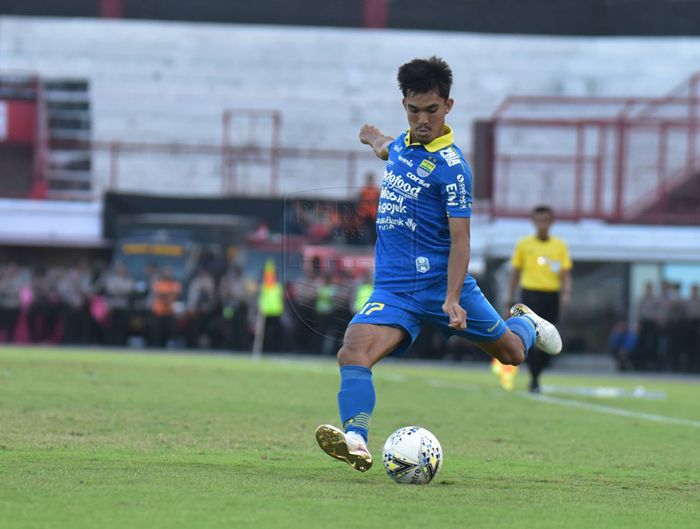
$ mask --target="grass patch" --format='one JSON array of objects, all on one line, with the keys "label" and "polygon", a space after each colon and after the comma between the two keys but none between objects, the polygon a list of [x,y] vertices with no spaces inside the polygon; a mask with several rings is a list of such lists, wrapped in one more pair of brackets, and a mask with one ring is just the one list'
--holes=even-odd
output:
[{"label": "grass patch", "polygon": [[[312,431],[322,422],[338,423],[336,404],[338,373],[332,361],[291,361],[272,359],[255,362],[243,357],[3,348],[0,352],[0,528],[20,528],[297,527],[369,527],[404,528],[408,526],[489,528],[689,528],[700,518],[700,459],[698,455],[699,427],[658,423],[549,404],[502,392],[489,372],[389,363],[375,368],[378,407],[373,418],[370,446],[377,462],[369,473],[360,474],[326,456],[316,446]],[[445,452],[445,464],[436,481],[427,487],[397,486],[386,477],[380,463],[382,442],[396,428],[410,424],[424,425],[439,437]],[[685,382],[565,376],[548,376],[546,382],[558,385],[637,387],[666,392],[666,400],[565,398],[700,422],[700,385]]]}]

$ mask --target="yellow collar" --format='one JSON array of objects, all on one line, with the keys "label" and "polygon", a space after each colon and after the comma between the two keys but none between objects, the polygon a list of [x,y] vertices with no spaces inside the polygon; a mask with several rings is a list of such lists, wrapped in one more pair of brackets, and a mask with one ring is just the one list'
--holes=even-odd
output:
[{"label": "yellow collar", "polygon": [[436,138],[427,144],[421,144],[417,142],[411,143],[410,134],[410,128],[406,133],[404,140],[404,143],[407,148],[410,145],[422,145],[428,152],[435,152],[450,146],[454,141],[452,128],[445,124],[444,129],[444,134]]}]

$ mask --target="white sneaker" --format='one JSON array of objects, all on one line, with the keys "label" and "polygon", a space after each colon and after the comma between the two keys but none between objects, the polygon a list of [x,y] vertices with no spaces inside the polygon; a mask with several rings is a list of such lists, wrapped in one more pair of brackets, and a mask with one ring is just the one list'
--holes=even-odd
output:
[{"label": "white sneaker", "polygon": [[322,425],[317,428],[315,433],[316,439],[320,447],[330,456],[345,462],[360,472],[365,472],[371,468],[373,460],[364,440],[360,435],[354,432],[345,433],[341,430],[331,425]]},{"label": "white sneaker", "polygon": [[521,316],[529,318],[535,324],[536,332],[536,346],[544,352],[551,355],[558,355],[562,349],[562,341],[559,333],[555,326],[551,323],[538,315],[528,307],[522,303],[518,303],[511,307],[510,312],[512,316]]}]

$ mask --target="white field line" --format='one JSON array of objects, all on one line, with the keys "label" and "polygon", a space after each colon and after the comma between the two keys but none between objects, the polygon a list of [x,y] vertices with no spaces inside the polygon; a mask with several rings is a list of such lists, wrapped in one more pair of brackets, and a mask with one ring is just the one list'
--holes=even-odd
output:
[{"label": "white field line", "polygon": [[[665,424],[681,425],[700,428],[700,421],[651,414],[631,411],[619,408],[542,395],[534,395],[527,393],[515,393],[516,395],[537,401],[582,409],[590,411],[639,419]],[[472,391],[479,388],[479,386],[468,384],[454,384],[434,378],[424,380],[429,386],[466,391]],[[334,366],[327,368],[325,363],[311,362],[304,364],[291,360],[278,360],[278,363],[283,363],[293,364],[298,367],[303,365],[302,370],[313,372],[324,372],[329,373],[338,368]],[[381,373],[377,378],[399,383],[406,382],[407,378],[403,375],[399,374]]]},{"label": "white field line", "polygon": [[700,421],[651,414],[626,410],[624,409],[560,398],[542,395],[533,395],[526,393],[519,393],[518,395],[537,401],[588,410],[608,414],[646,420],[666,424],[670,424],[696,427],[700,428]]}]

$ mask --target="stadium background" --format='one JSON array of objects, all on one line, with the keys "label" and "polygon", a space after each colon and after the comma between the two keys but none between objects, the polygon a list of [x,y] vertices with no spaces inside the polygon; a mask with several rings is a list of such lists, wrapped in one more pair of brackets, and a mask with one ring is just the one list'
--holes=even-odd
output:
[{"label": "stadium background", "polygon": [[[312,267],[332,277],[338,299],[316,345],[331,351],[351,310],[354,293],[371,264],[372,236],[356,212],[367,173],[380,174],[382,167],[355,141],[360,124],[373,120],[385,130],[400,131],[405,126],[393,75],[396,65],[415,56],[441,54],[455,70],[453,127],[475,170],[475,205],[472,269],[496,303],[504,296],[508,257],[516,240],[531,231],[526,215],[532,206],[546,201],[558,212],[555,233],[569,242],[574,262],[574,308],[565,314],[562,329],[569,359],[584,358],[610,364],[608,339],[619,322],[637,323],[645,284],[651,283],[663,308],[652,369],[697,370],[697,301],[684,305],[700,275],[700,194],[697,61],[700,44],[688,22],[699,8],[692,2],[558,2],[555,8],[544,2],[440,2],[428,11],[413,1],[205,3],[105,1],[75,2],[0,2],[0,58],[2,125],[0,252],[4,263],[17,263],[21,279],[7,279],[10,299],[22,287],[19,305],[14,338],[22,342],[109,343],[109,294],[103,286],[116,260],[125,260],[136,282],[146,283],[146,267],[170,252],[186,309],[178,312],[169,347],[226,347],[222,304],[215,299],[200,310],[189,289],[197,269],[206,268],[216,283],[231,262],[240,267],[246,280],[246,326],[253,333],[265,260],[273,257],[289,298],[277,329],[288,351],[316,352],[297,343],[308,322],[324,320],[314,302],[294,302],[295,283]],[[149,344],[150,309],[147,284],[130,298],[131,322],[124,343]],[[463,345],[446,344],[429,332],[410,355],[442,358],[472,355]],[[32,284],[37,276],[53,284],[50,303],[32,312]],[[65,334],[66,319],[80,320],[79,331]]]},{"label": "stadium background", "polygon": [[[232,2],[221,0],[0,0],[0,343],[0,371],[0,525],[3,529],[54,528],[333,527],[539,529],[683,529],[696,526],[700,513],[698,295],[700,279],[700,175],[698,135],[699,3],[685,0],[494,1],[334,0]],[[533,231],[527,213],[534,204],[550,203],[560,216],[553,231],[568,242],[575,263],[573,303],[560,325],[566,348],[543,378],[541,393],[528,392],[527,374],[504,370],[496,377],[484,354],[459,341],[447,343],[426,328],[407,358],[388,358],[372,369],[377,398],[369,440],[375,468],[361,474],[321,453],[312,433],[319,423],[338,424],[336,348],[345,323],[368,288],[372,263],[373,207],[382,165],[357,143],[358,128],[367,120],[394,134],[406,128],[394,75],[401,62],[435,54],[443,56],[454,69],[456,105],[450,123],[476,174],[471,271],[500,309],[507,288],[509,256],[517,239]],[[421,425],[437,435],[446,456],[440,474],[427,488],[395,485],[381,468],[382,445],[393,430],[411,424]],[[152,293],[179,290],[177,304],[157,306]],[[611,350],[633,353],[617,364]],[[176,282],[163,280],[168,266]]]}]

